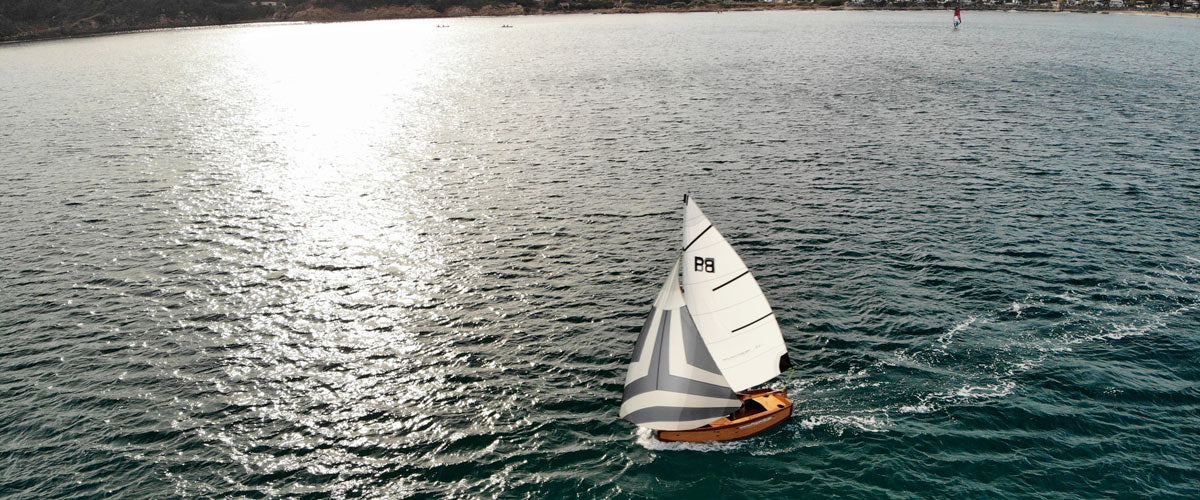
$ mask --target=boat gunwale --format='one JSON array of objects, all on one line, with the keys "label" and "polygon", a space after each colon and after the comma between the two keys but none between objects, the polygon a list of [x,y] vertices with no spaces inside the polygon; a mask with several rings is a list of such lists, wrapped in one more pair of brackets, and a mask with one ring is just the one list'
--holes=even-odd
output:
[{"label": "boat gunwale", "polygon": [[[760,389],[738,394],[743,401],[758,399],[765,396],[770,397],[780,397],[786,404],[782,407],[769,409],[715,426],[710,424],[694,429],[674,431],[656,431],[656,438],[661,441],[668,442],[699,442],[722,441],[745,438],[755,435],[775,427],[790,418],[794,404],[787,396],[787,389]],[[664,434],[681,437],[698,436],[710,433],[714,434],[749,425],[764,420],[772,419],[785,412],[787,413],[775,423],[740,436],[736,436],[725,439],[689,440],[683,439],[664,439]]]}]

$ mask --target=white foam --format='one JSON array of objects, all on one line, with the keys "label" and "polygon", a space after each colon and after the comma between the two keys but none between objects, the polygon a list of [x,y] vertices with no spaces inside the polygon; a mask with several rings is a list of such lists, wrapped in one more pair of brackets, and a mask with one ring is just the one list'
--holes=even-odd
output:
[{"label": "white foam", "polygon": [[1114,323],[1110,324],[1111,330],[1092,337],[1088,340],[1108,339],[1113,340],[1118,340],[1132,336],[1143,336],[1165,325],[1166,324],[1157,318],[1151,322],[1139,325],[1137,324],[1120,324]]},{"label": "white foam", "polygon": [[635,433],[635,437],[637,444],[648,450],[663,451],[688,451],[711,452],[729,451],[742,447],[746,441],[705,442],[701,443],[679,442],[667,442],[659,441],[656,437],[656,431],[647,428],[637,427]]},{"label": "white foam", "polygon": [[874,415],[817,415],[809,417],[799,423],[803,428],[811,430],[819,426],[828,426],[839,436],[849,429],[853,429],[863,432],[885,432],[890,422],[885,413],[883,421]]},{"label": "white foam", "polygon": [[1012,381],[1003,381],[1000,383],[975,386],[967,385],[955,391],[954,395],[961,398],[972,399],[981,399],[1002,397],[1011,394],[1016,384]]},{"label": "white foam", "polygon": [[1069,344],[1074,344],[1104,340],[1119,340],[1128,337],[1134,337],[1146,335],[1166,326],[1166,319],[1191,311],[1193,307],[1189,305],[1180,307],[1172,311],[1151,316],[1147,321],[1139,323],[1110,323],[1108,329],[1103,329],[1096,334],[1079,337],[1068,341]]},{"label": "white foam", "polygon": [[852,367],[853,368],[848,369],[844,377],[840,377],[841,381],[848,382],[854,380],[860,379],[868,376],[867,369],[863,368],[856,370]]},{"label": "white foam", "polygon": [[905,414],[920,414],[929,413],[940,410],[947,404],[968,404],[973,401],[1003,397],[1012,393],[1016,386],[1016,382],[1006,380],[993,384],[981,384],[977,385],[967,384],[955,390],[944,392],[928,394],[920,397],[918,403],[901,405],[895,408],[898,413]]},{"label": "white foam", "polygon": [[901,406],[897,409],[900,413],[915,414],[920,414],[929,413],[936,410],[936,407],[926,402],[922,402],[915,405],[907,405]]},{"label": "white foam", "polygon": [[1052,296],[1069,302],[1078,304],[1083,301],[1077,297],[1064,293],[1062,294],[1056,294]]},{"label": "white foam", "polygon": [[1008,373],[1011,375],[1019,372],[1023,372],[1028,371],[1039,364],[1040,360],[1035,360],[1031,358],[1026,358],[1028,359],[1023,359],[1016,362],[1014,364],[1015,369],[1011,370],[1010,369]]},{"label": "white foam", "polygon": [[1160,273],[1164,275],[1175,279],[1184,284],[1189,284],[1189,280],[1196,279],[1198,275],[1190,273],[1182,273],[1166,269],[1166,268],[1160,265]]},{"label": "white foam", "polygon": [[938,342],[944,345],[948,344],[954,335],[959,332],[964,330],[974,323],[979,319],[975,316],[970,316],[968,319],[955,325],[942,335],[938,337]]}]

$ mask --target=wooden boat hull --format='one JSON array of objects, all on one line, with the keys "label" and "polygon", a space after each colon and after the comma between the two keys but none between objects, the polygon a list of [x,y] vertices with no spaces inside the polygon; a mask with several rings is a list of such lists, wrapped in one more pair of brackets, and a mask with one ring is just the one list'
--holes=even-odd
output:
[{"label": "wooden boat hull", "polygon": [[[792,415],[793,403],[787,397],[786,390],[759,389],[739,396],[743,402],[743,407],[729,417],[724,417],[700,428],[680,431],[658,431],[657,436],[660,441],[704,442],[733,440],[751,436],[776,426],[787,420]],[[747,410],[755,404],[762,406],[762,411]]]}]

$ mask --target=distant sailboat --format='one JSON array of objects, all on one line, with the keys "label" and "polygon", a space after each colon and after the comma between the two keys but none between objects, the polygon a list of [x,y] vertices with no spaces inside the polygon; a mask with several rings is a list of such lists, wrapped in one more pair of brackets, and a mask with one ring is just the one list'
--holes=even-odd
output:
[{"label": "distant sailboat", "polygon": [[956,30],[962,22],[961,15],[960,6],[956,6],[954,10],[953,22],[953,26]]},{"label": "distant sailboat", "polygon": [[784,422],[791,414],[793,405],[785,390],[746,390],[771,380],[792,366],[777,322],[764,294],[740,257],[700,210],[694,199],[685,196],[683,248],[655,301],[635,345],[625,385],[620,417],[640,426],[656,430],[660,441],[720,441],[750,436]]}]

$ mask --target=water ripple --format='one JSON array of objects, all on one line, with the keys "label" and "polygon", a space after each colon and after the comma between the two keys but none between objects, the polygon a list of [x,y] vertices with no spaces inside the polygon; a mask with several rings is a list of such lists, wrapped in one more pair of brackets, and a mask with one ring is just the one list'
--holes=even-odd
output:
[{"label": "water ripple", "polygon": [[[939,12],[742,12],[725,14],[523,17],[518,30],[495,31],[495,19],[461,19],[444,31],[423,20],[171,31],[5,46],[0,65],[13,70],[0,99],[0,250],[0,429],[0,493],[23,497],[573,497],[714,496],[915,497],[1192,497],[1200,495],[1200,394],[1196,364],[1200,271],[1197,83],[1193,19],[976,12],[966,29],[950,32]],[[797,401],[795,417],[775,431],[731,444],[662,443],[616,418],[627,353],[679,237],[678,200],[685,191],[696,195],[753,269],[774,304],[799,370],[785,382]]]}]

